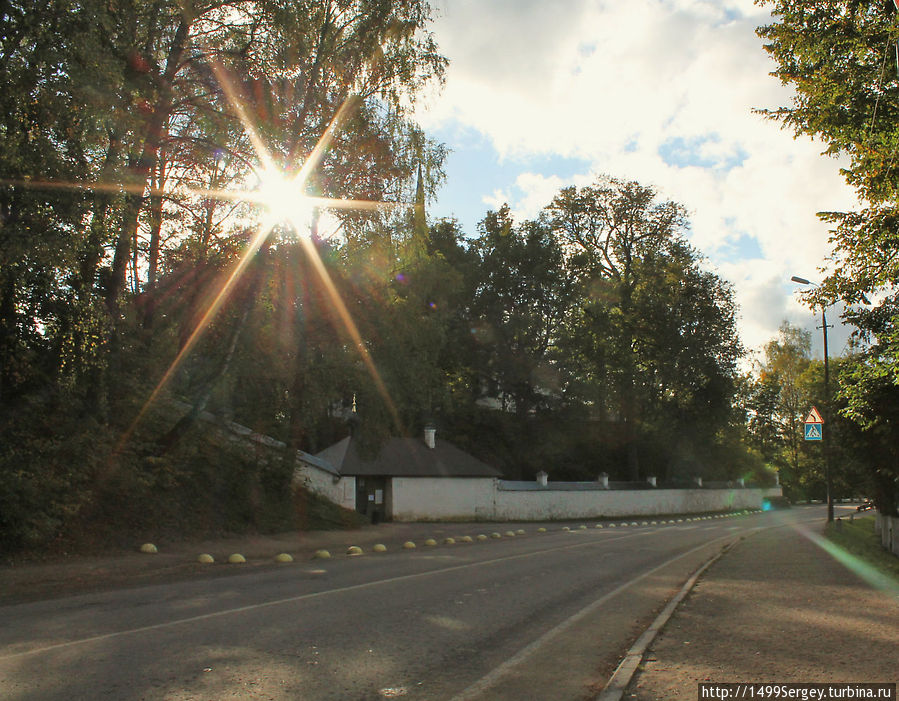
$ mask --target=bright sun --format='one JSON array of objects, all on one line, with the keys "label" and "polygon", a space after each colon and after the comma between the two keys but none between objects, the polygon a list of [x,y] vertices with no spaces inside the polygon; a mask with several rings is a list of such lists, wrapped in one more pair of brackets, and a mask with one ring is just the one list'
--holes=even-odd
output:
[{"label": "bright sun", "polygon": [[309,236],[313,207],[312,200],[303,193],[303,184],[300,179],[287,177],[278,169],[266,169],[258,173],[259,183],[254,199],[267,210],[265,224],[266,228],[285,223],[290,225],[299,236]]}]

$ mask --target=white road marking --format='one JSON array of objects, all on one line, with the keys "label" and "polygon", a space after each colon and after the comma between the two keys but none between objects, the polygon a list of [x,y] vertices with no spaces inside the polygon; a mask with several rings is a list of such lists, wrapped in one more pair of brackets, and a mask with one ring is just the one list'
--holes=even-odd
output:
[{"label": "white road marking", "polygon": [[316,592],[209,613],[126,630],[103,634],[75,640],[49,645],[11,654],[0,655],[0,661],[4,661],[58,650],[172,627],[286,604],[388,584],[415,579],[541,555],[550,552],[561,551],[603,545],[611,541],[616,541],[636,537],[637,532],[613,538],[605,538],[592,541],[547,548],[540,550],[422,572]]}]

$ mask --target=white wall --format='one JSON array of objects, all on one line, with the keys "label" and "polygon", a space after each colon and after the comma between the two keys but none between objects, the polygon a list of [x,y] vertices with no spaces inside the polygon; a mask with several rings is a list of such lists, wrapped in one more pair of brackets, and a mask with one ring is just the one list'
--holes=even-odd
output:
[{"label": "white wall", "polygon": [[338,505],[351,510],[355,510],[355,477],[350,476],[337,478],[333,475],[312,465],[298,460],[294,475],[295,482],[300,481],[309,489],[325,497]]},{"label": "white wall", "polygon": [[589,518],[711,512],[733,509],[760,508],[764,496],[780,496],[781,488],[711,489],[567,490],[546,488],[537,490],[503,489],[502,481],[489,478],[392,478],[393,507],[391,516],[397,521],[461,519],[509,521]]}]

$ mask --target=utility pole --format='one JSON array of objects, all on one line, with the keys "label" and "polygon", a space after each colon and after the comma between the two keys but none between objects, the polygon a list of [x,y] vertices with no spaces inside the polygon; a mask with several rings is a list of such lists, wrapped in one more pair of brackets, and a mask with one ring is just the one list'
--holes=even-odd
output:
[{"label": "utility pole", "polygon": [[[830,411],[831,401],[829,375],[829,360],[827,331],[826,306],[822,301],[821,313],[822,317],[822,324],[821,328],[823,332],[824,378],[824,409],[823,418],[826,424],[830,419]],[[834,510],[831,459],[831,438],[822,436],[827,510],[827,522],[834,522]],[[804,278],[795,275],[791,277],[791,281],[804,285],[820,286]],[[830,436],[833,436],[833,424],[827,429]]]},{"label": "utility pole", "polygon": [[[825,468],[825,477],[827,501],[827,522],[834,522],[834,510],[831,459],[831,445],[834,433],[834,426],[832,421],[828,431],[829,437],[825,439],[823,445]],[[824,361],[825,421],[830,420],[831,397],[829,375],[829,360],[827,330],[826,308],[822,301],[822,320]]]}]

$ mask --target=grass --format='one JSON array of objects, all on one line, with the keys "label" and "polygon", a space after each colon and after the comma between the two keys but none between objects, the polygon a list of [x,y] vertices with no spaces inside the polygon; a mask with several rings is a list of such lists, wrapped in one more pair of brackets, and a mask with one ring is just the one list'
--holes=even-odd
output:
[{"label": "grass", "polygon": [[874,516],[870,515],[852,520],[842,519],[838,528],[836,522],[827,524],[825,531],[825,536],[834,543],[899,583],[899,558],[883,548],[880,542],[880,536],[874,532]]}]

